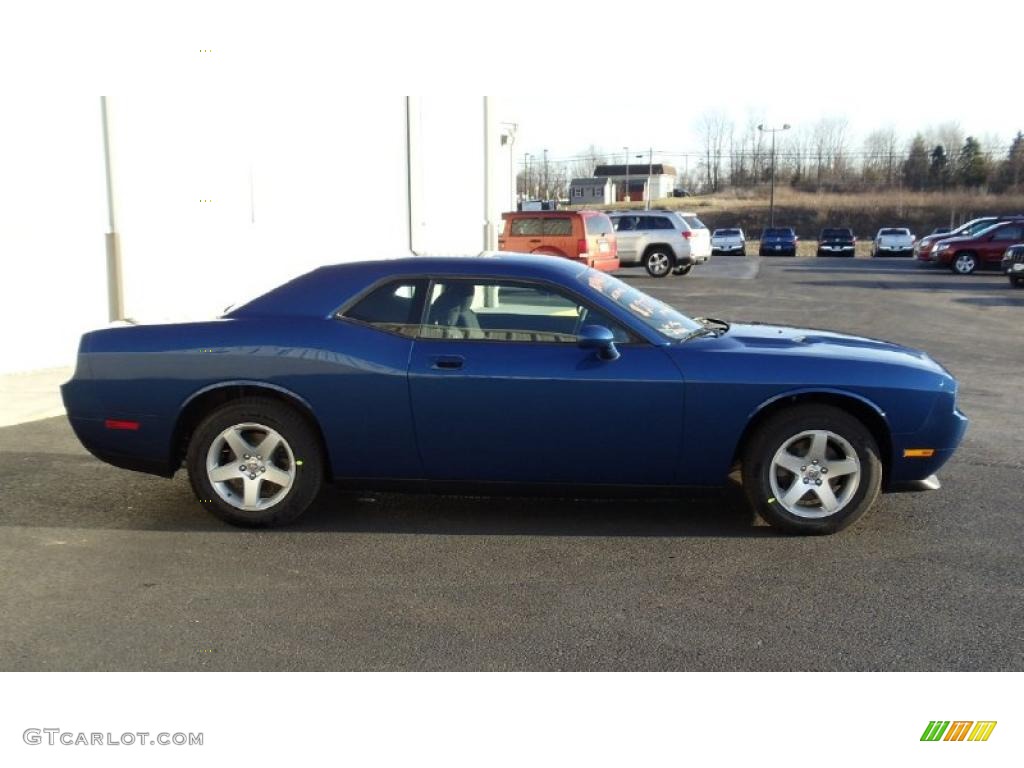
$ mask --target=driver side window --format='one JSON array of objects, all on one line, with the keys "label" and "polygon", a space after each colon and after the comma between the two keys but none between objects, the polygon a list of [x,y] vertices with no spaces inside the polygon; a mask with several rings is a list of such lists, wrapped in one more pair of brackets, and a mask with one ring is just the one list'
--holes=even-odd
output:
[{"label": "driver side window", "polygon": [[450,279],[436,281],[431,287],[424,325],[420,329],[420,339],[462,339],[510,342],[557,343],[575,344],[580,327],[587,324],[605,325],[615,334],[616,340],[629,341],[630,335],[606,316],[578,304],[575,300],[545,286],[519,282]]}]

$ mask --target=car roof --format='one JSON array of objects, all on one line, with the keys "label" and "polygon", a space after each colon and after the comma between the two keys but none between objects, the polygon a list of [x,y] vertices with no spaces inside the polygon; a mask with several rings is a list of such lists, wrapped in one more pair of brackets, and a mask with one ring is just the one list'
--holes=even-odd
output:
[{"label": "car roof", "polygon": [[586,216],[591,216],[600,214],[602,212],[585,210],[578,211],[566,210],[539,210],[537,211],[518,211],[506,212],[502,214],[502,218],[527,217],[533,218],[540,217],[562,217],[575,215]]},{"label": "car roof", "polygon": [[462,276],[534,279],[545,279],[565,284],[576,278],[586,267],[582,264],[562,257],[518,254],[494,251],[477,256],[416,256],[353,262],[324,266],[302,275],[225,314],[229,318],[276,316],[328,317],[341,305],[373,284],[391,277],[448,276]]}]

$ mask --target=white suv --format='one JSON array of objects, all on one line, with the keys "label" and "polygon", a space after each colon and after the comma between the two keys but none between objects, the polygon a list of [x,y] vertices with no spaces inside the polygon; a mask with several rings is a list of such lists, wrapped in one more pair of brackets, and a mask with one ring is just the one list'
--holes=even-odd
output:
[{"label": "white suv", "polygon": [[643,265],[651,276],[660,278],[672,273],[679,275],[688,273],[693,265],[706,262],[711,254],[710,232],[695,214],[660,210],[639,211],[608,211],[616,232],[619,259],[621,266]]}]

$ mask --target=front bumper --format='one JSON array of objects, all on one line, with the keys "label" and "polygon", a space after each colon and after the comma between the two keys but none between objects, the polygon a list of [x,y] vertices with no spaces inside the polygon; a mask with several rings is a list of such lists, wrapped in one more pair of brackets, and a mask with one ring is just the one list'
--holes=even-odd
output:
[{"label": "front bumper", "polygon": [[[928,418],[920,430],[907,434],[892,435],[892,460],[886,484],[887,489],[925,480],[936,474],[941,467],[950,459],[957,449],[967,429],[969,422],[968,418],[955,406],[949,411],[952,395],[939,397]],[[905,452],[928,447],[934,451],[931,456],[915,458],[905,456]]]}]

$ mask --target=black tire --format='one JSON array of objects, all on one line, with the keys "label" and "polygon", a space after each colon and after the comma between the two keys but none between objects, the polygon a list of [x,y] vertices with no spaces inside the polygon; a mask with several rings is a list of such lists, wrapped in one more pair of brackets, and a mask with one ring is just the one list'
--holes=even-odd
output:
[{"label": "black tire", "polygon": [[[324,461],[318,436],[304,417],[287,405],[274,399],[254,397],[229,402],[208,415],[195,430],[189,444],[186,461],[190,481],[196,497],[218,517],[231,524],[246,527],[267,527],[283,525],[296,519],[312,504],[320,489],[324,473]],[[206,459],[213,443],[230,426],[244,424],[259,424],[274,430],[283,438],[294,459],[294,477],[284,496],[266,509],[247,511],[233,506],[215,490],[206,470]],[[231,487],[231,482],[217,484]]]},{"label": "black tire", "polygon": [[816,252],[816,257],[819,258],[823,256],[823,253],[819,248]]},{"label": "black tire", "polygon": [[[752,508],[773,526],[791,533],[817,535],[835,533],[852,523],[873,505],[880,491],[882,478],[882,466],[877,445],[870,431],[857,419],[842,409],[830,405],[808,404],[791,407],[770,416],[749,439],[742,453],[742,476],[744,491]],[[810,517],[791,513],[777,498],[771,483],[772,461],[777,451],[794,437],[809,430],[825,430],[844,439],[856,454],[859,465],[859,481],[850,496],[836,512],[823,517]],[[846,480],[822,477],[827,482],[835,482],[840,493]],[[792,475],[791,483],[802,483],[800,476]],[[790,490],[794,485],[788,485],[784,490]],[[823,466],[830,459],[823,458]],[[808,486],[808,492],[815,490]]]},{"label": "black tire", "polygon": [[663,248],[653,248],[644,254],[642,261],[644,268],[651,277],[660,278],[667,277],[673,270],[675,258],[672,252]]},{"label": "black tire", "polygon": [[686,265],[678,265],[673,268],[672,274],[678,276],[684,276],[688,274],[692,271],[694,264],[688,264]]},{"label": "black tire", "polygon": [[1024,288],[1024,278],[1011,276],[1010,281],[1011,286],[1017,288]]},{"label": "black tire", "polygon": [[954,274],[963,275],[970,275],[976,272],[979,265],[979,261],[976,254],[969,251],[954,253],[950,263],[950,269]]}]

